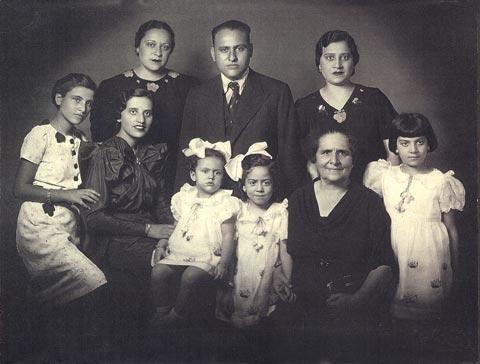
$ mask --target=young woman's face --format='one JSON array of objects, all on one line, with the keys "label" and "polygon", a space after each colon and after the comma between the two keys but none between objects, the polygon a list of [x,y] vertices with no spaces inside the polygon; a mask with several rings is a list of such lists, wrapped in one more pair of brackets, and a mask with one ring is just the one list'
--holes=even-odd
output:
[{"label": "young woman's face", "polygon": [[331,183],[342,183],[349,180],[350,175],[353,165],[352,153],[346,136],[340,133],[332,133],[321,136],[319,140],[319,145],[315,157],[316,157],[315,166],[320,177],[324,182]]},{"label": "young woman's face", "polygon": [[58,107],[58,111],[66,121],[72,125],[77,125],[84,121],[90,112],[93,100],[94,91],[88,88],[82,86],[78,86],[73,88],[63,96],[56,94],[55,101]]},{"label": "young woman's face", "polygon": [[345,41],[331,43],[326,47],[323,48],[322,55],[320,59],[319,70],[322,74],[326,82],[333,85],[343,85],[349,82],[354,70],[354,64],[353,57],[349,48]]},{"label": "young woman's face", "polygon": [[408,166],[414,168],[422,167],[425,161],[427,154],[429,150],[428,141],[424,135],[420,137],[413,137],[409,138],[405,137],[397,137],[397,146],[398,154],[403,164]]},{"label": "young woman's face", "polygon": [[132,97],[127,101],[125,109],[121,113],[121,120],[120,118],[121,127],[118,135],[127,141],[131,145],[132,145],[145,136],[150,128],[153,119],[152,102],[148,97]]},{"label": "young woman's face", "polygon": [[142,67],[151,72],[157,73],[161,71],[166,67],[169,58],[172,52],[172,40],[169,32],[163,29],[150,29],[145,34],[136,50]]},{"label": "young woman's face", "polygon": [[269,168],[265,166],[258,166],[252,168],[245,178],[245,185],[242,187],[247,196],[249,201],[260,207],[264,208],[268,207],[271,201],[273,194],[273,180]]},{"label": "young woman's face", "polygon": [[195,170],[190,172],[191,179],[195,182],[198,192],[198,197],[208,197],[210,196],[219,190],[222,184],[224,173],[224,162],[219,158],[215,156],[208,156],[198,160]]}]

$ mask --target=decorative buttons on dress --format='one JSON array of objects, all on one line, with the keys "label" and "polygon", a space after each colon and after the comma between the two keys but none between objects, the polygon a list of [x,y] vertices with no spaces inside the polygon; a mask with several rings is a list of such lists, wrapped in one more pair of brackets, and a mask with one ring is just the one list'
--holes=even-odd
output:
[{"label": "decorative buttons on dress", "polygon": [[78,164],[76,163],[74,163],[74,168],[77,169],[78,168]]},{"label": "decorative buttons on dress", "polygon": [[76,151],[74,150],[71,151],[72,156],[75,156],[76,155]]},{"label": "decorative buttons on dress", "polygon": [[74,139],[72,138],[69,139],[70,144],[74,144]]},{"label": "decorative buttons on dress", "polygon": [[418,261],[412,260],[411,259],[408,263],[409,268],[417,268],[418,266]]},{"label": "decorative buttons on dress", "polygon": [[73,179],[74,181],[78,181],[79,177],[78,179],[78,176],[74,176]]}]

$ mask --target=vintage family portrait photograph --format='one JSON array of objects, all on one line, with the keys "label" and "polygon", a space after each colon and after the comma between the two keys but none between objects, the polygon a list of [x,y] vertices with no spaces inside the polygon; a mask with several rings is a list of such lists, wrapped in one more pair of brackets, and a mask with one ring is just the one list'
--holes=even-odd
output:
[{"label": "vintage family portrait photograph", "polygon": [[1,225],[0,252],[0,362],[9,363],[474,363],[479,361],[478,212],[479,2],[467,0],[0,0],[0,110]]}]

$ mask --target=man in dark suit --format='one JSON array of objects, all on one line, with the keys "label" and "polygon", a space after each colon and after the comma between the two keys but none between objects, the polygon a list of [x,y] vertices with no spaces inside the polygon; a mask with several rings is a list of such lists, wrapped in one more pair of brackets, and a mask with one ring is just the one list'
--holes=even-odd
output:
[{"label": "man in dark suit", "polygon": [[[188,96],[184,110],[180,139],[180,149],[186,148],[191,139],[197,137],[213,142],[230,140],[232,147],[232,156],[247,152],[248,147],[256,142],[267,141],[270,154],[279,162],[283,196],[287,196],[306,179],[306,168],[300,156],[300,145],[294,120],[294,105],[290,89],[287,84],[256,72],[248,67],[253,53],[253,46],[250,40],[250,28],[247,24],[234,20],[230,20],[215,27],[212,31],[212,41],[211,56],[220,71],[219,75],[192,89]],[[189,180],[185,157],[180,156],[178,160],[175,185],[177,192],[180,186]]]}]

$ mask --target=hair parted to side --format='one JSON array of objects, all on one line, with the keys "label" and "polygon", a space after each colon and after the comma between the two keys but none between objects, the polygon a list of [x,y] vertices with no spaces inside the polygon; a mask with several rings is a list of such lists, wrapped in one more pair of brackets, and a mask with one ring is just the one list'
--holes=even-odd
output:
[{"label": "hair parted to side", "polygon": [[[242,175],[239,181],[240,187],[245,186],[246,180],[250,172],[256,167],[267,167],[269,171],[272,180],[273,186],[273,193],[272,198],[270,202],[279,202],[280,189],[279,186],[280,181],[279,170],[278,166],[276,162],[270,158],[264,155],[258,154],[253,154],[245,157],[241,163],[242,167]],[[247,194],[243,190],[243,188],[240,188],[241,198],[244,202],[248,200]]]},{"label": "hair parted to side", "polygon": [[76,87],[84,87],[94,91],[97,89],[96,83],[87,75],[80,73],[70,73],[56,81],[52,89],[51,96],[51,100],[54,105],[58,110],[59,106],[56,102],[56,95],[59,94],[63,97],[71,90]]},{"label": "hair parted to side", "polygon": [[245,33],[249,44],[251,43],[250,38],[251,29],[247,24],[237,20],[228,20],[214,27],[211,32],[212,38],[212,43],[214,46],[215,42],[215,37],[218,32],[224,29],[235,30],[239,30]]},{"label": "hair parted to side", "polygon": [[388,146],[390,151],[397,154],[397,141],[398,137],[404,137],[408,138],[417,137],[426,137],[429,148],[429,152],[433,151],[437,148],[438,144],[434,131],[428,119],[423,115],[419,113],[402,113],[393,119],[390,128],[389,141]]},{"label": "hair parted to side", "polygon": [[151,100],[153,109],[153,95],[150,91],[140,88],[130,89],[122,91],[116,100],[115,107],[115,120],[120,120],[122,111],[125,110],[127,103],[131,98],[136,97],[146,97]]},{"label": "hair parted to side", "polygon": [[326,32],[322,35],[316,45],[315,50],[315,59],[317,70],[320,63],[320,59],[323,53],[323,48],[328,47],[331,43],[345,41],[349,48],[353,58],[354,66],[358,63],[360,58],[355,40],[351,36],[348,32],[340,30],[334,30]]},{"label": "hair parted to side", "polygon": [[[224,166],[226,164],[226,160],[224,155],[220,152],[216,150],[210,148],[206,148],[205,151],[205,158],[208,157],[215,157],[219,158]],[[188,168],[190,172],[195,172],[198,162],[201,158],[195,155],[193,155],[189,157],[186,157],[187,159]]]},{"label": "hair parted to side", "polygon": [[138,48],[143,37],[145,36],[146,32],[152,29],[161,29],[166,31],[169,33],[171,40],[171,50],[173,51],[175,44],[175,35],[173,30],[170,25],[165,22],[153,19],[146,22],[141,25],[138,29],[135,35],[135,41],[134,45],[135,49]]},{"label": "hair parted to side", "polygon": [[347,133],[341,130],[333,130],[323,131],[317,128],[310,131],[302,141],[301,145],[303,153],[306,159],[312,163],[316,163],[316,154],[318,150],[319,144],[320,139],[324,136],[330,134],[340,134],[346,137],[353,161],[357,160],[356,159],[357,147],[357,142],[355,138]]}]

